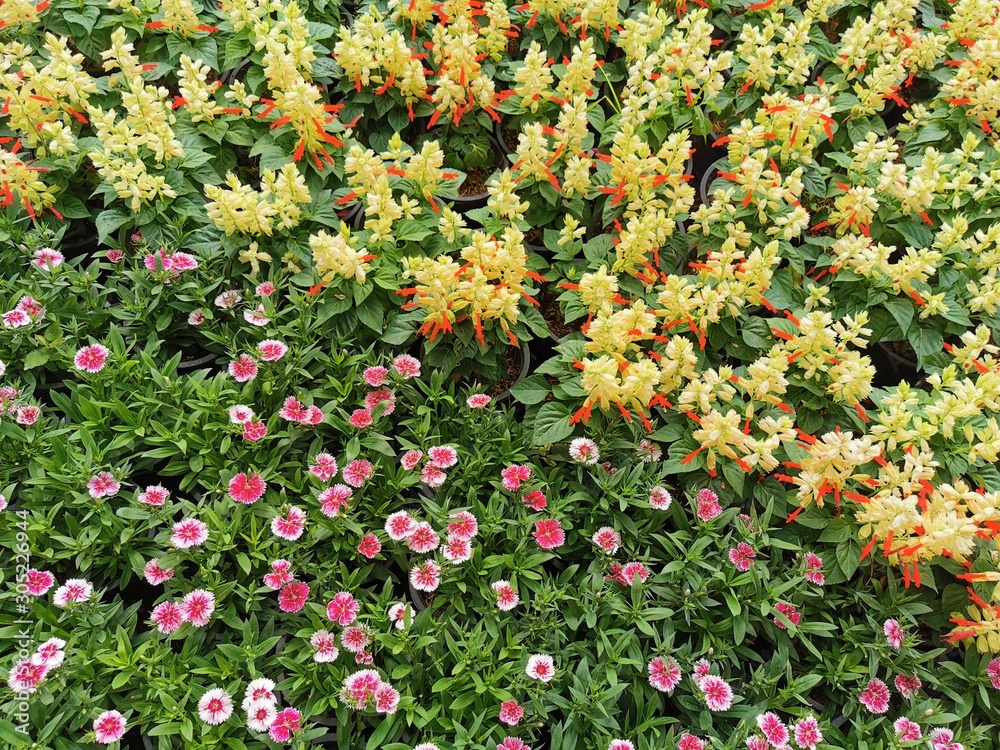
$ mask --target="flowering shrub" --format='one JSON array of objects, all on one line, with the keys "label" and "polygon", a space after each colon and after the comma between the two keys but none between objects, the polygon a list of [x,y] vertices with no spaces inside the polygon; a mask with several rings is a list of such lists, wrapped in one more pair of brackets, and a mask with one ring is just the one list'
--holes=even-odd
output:
[{"label": "flowering shrub", "polygon": [[357,747],[405,750],[584,748],[595,750],[882,747],[993,748],[1000,686],[1000,278],[997,9],[985,2],[583,2],[250,0],[82,3],[0,3],[0,538],[9,552],[0,577],[0,627],[6,635],[0,732],[5,747]]}]

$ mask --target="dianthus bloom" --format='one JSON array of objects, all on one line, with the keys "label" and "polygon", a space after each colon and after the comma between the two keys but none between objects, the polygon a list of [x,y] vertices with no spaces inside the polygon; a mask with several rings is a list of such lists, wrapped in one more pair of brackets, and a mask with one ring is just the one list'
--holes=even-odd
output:
[{"label": "dianthus bloom", "polygon": [[351,624],[355,621],[360,610],[360,603],[348,592],[342,592],[335,594],[333,598],[328,604],[326,610],[327,618],[336,623],[342,626],[347,626]]},{"label": "dianthus bloom", "polygon": [[417,466],[423,457],[423,452],[419,450],[408,450],[400,457],[400,462],[403,468],[407,470],[411,470]]},{"label": "dianthus bloom", "polygon": [[423,522],[419,522],[406,537],[407,546],[413,551],[419,554],[424,554],[432,551],[438,548],[440,541],[438,536],[429,523]]},{"label": "dianthus bloom", "polygon": [[526,667],[525,673],[530,677],[545,683],[550,682],[555,676],[555,671],[553,659],[551,656],[543,654],[535,654],[529,657]]},{"label": "dianthus bloom", "polygon": [[17,408],[15,420],[17,424],[24,426],[30,426],[36,423],[42,411],[39,406],[22,405]]},{"label": "dianthus bloom", "polygon": [[224,722],[233,714],[233,705],[232,698],[223,688],[213,688],[204,693],[198,702],[198,711],[200,719],[207,724],[215,726]]},{"label": "dianthus bloom", "polygon": [[498,580],[490,585],[496,593],[497,603],[497,607],[502,611],[511,611],[519,602],[519,597],[517,592],[509,582],[505,580]]},{"label": "dianthus bloom", "polygon": [[93,723],[93,730],[96,742],[100,744],[110,744],[118,741],[125,735],[126,723],[124,716],[117,711],[113,710],[102,712]]},{"label": "dianthus bloom", "polygon": [[511,737],[505,737],[502,741],[497,744],[497,750],[531,750],[531,748],[521,740],[519,738]]},{"label": "dianthus bloom", "polygon": [[636,450],[644,462],[652,462],[660,460],[662,456],[662,451],[657,444],[643,438],[640,442]]},{"label": "dianthus bloom", "polygon": [[986,673],[989,678],[994,689],[1000,690],[1000,657],[991,660],[986,667]]},{"label": "dianthus bloom", "polygon": [[922,682],[917,676],[897,675],[894,681],[894,685],[904,698],[909,698],[919,692],[922,687]]},{"label": "dianthus bloom", "polygon": [[258,475],[252,472],[240,472],[231,479],[228,487],[229,495],[233,500],[246,505],[252,504],[261,498],[266,491],[266,482]]},{"label": "dianthus bloom", "polygon": [[697,511],[697,515],[700,520],[704,522],[710,521],[717,517],[721,514],[722,510],[718,500],[718,496],[712,491],[708,489],[702,489],[696,494]]},{"label": "dianthus bloom", "polygon": [[666,488],[657,485],[650,488],[648,496],[648,501],[651,507],[660,510],[668,510],[672,503],[672,497],[670,493]]},{"label": "dianthus bloom", "polygon": [[291,562],[285,559],[276,559],[271,564],[272,572],[264,575],[263,580],[264,584],[273,590],[279,590],[286,584],[292,581],[294,577],[291,572]]},{"label": "dianthus bloom", "polygon": [[288,347],[281,341],[268,339],[260,342],[257,348],[262,361],[271,362],[281,359],[288,352]]},{"label": "dianthus bloom", "polygon": [[210,592],[203,589],[195,589],[184,596],[181,605],[181,612],[183,620],[197,627],[201,627],[207,625],[215,608],[215,596]]},{"label": "dianthus bloom", "polygon": [[279,610],[286,612],[300,612],[307,602],[310,589],[308,585],[304,582],[298,581],[291,581],[284,586],[279,593]]},{"label": "dianthus bloom", "polygon": [[943,727],[939,727],[930,732],[928,739],[933,750],[964,750],[964,746],[957,743],[953,743],[954,737],[954,733],[950,730]]},{"label": "dianthus bloom", "polygon": [[244,383],[252,380],[258,375],[258,364],[253,358],[245,354],[241,354],[237,360],[230,362],[228,369],[229,374],[239,383]]},{"label": "dianthus bloom", "polygon": [[720,677],[713,675],[706,675],[699,680],[698,685],[705,699],[707,707],[712,711],[726,711],[732,706],[733,694],[731,687]]},{"label": "dianthus bloom", "polygon": [[392,364],[393,369],[404,379],[409,379],[420,376],[421,372],[421,364],[419,360],[412,356],[404,354],[395,358]]},{"label": "dianthus bloom", "polygon": [[592,440],[588,438],[575,438],[569,445],[569,454],[571,459],[575,462],[590,465],[596,464],[600,457],[600,452],[596,443]]},{"label": "dianthus bloom", "polygon": [[151,613],[150,619],[160,633],[167,634],[177,630],[183,623],[182,609],[179,604],[172,602],[163,602],[154,607]]},{"label": "dianthus bloom", "polygon": [[522,496],[522,502],[537,512],[543,511],[547,506],[547,499],[545,494],[540,490],[534,490]]},{"label": "dianthus bloom", "polygon": [[243,424],[243,438],[249,442],[256,442],[267,436],[267,429],[266,424],[260,421],[248,421]]},{"label": "dianthus bloom", "polygon": [[670,692],[678,685],[682,678],[682,673],[678,665],[671,658],[654,657],[647,666],[649,684],[657,690],[663,692]]},{"label": "dianthus bloom", "polygon": [[706,742],[700,738],[689,733],[685,732],[679,737],[677,746],[678,750],[703,750],[706,746]]},{"label": "dianthus bloom", "polygon": [[23,582],[29,595],[37,597],[45,594],[55,585],[55,577],[51,572],[34,569],[28,569],[24,576]]},{"label": "dianthus bloom", "polygon": [[355,409],[352,413],[348,421],[354,427],[358,429],[363,429],[369,427],[373,422],[371,413],[366,409]]},{"label": "dianthus bloom", "polygon": [[386,381],[388,374],[387,368],[380,366],[373,366],[365,369],[362,374],[363,379],[370,387],[377,388],[383,385]]},{"label": "dianthus bloom", "polygon": [[472,547],[470,541],[457,537],[453,535],[449,535],[442,549],[443,556],[450,562],[457,565],[465,562],[471,559],[472,555]]},{"label": "dianthus bloom", "polygon": [[889,708],[890,693],[888,688],[884,682],[874,677],[866,686],[859,698],[860,702],[871,712],[877,714],[884,714]]},{"label": "dianthus bloom", "polygon": [[242,425],[254,418],[254,411],[247,406],[241,404],[237,404],[230,408],[228,412],[230,423]]},{"label": "dianthus bloom", "polygon": [[318,497],[320,504],[321,513],[329,517],[337,517],[341,511],[347,508],[354,492],[346,485],[339,483],[322,491]]},{"label": "dianthus bloom", "polygon": [[440,576],[441,568],[434,560],[427,560],[423,564],[415,566],[410,572],[409,579],[412,587],[417,590],[421,591],[432,592],[436,590],[440,584]]},{"label": "dianthus bloom", "polygon": [[531,467],[524,465],[518,465],[514,464],[505,468],[501,471],[502,486],[509,491],[515,491],[519,489],[522,483],[530,480],[531,476]]},{"label": "dianthus bloom", "polygon": [[145,488],[138,496],[138,502],[142,504],[157,507],[163,506],[169,497],[169,491],[161,485],[153,485]]},{"label": "dianthus bloom", "polygon": [[885,621],[883,627],[883,632],[889,645],[894,649],[899,650],[905,637],[905,632],[898,621],[890,618]]},{"label": "dianthus bloom", "polygon": [[313,656],[314,661],[321,663],[328,663],[336,660],[339,655],[339,650],[335,644],[335,638],[329,631],[323,630],[318,630],[310,637],[310,645],[316,650]]},{"label": "dianthus bloom", "polygon": [[906,717],[901,717],[894,722],[893,727],[897,739],[904,741],[916,741],[921,739],[921,730],[917,723]]},{"label": "dianthus bloom", "polygon": [[473,394],[466,399],[467,406],[471,409],[483,409],[491,403],[491,397],[485,394]]},{"label": "dianthus bloom", "polygon": [[649,576],[650,572],[648,568],[643,563],[636,561],[632,561],[623,566],[613,563],[610,567],[611,578],[623,586],[631,586],[637,575],[640,583],[645,583]]},{"label": "dianthus bloom", "polygon": [[289,541],[294,541],[298,539],[304,531],[306,520],[306,512],[299,508],[294,506],[288,506],[286,516],[279,515],[272,519],[271,530],[273,534]]},{"label": "dianthus bloom", "polygon": [[362,459],[355,459],[346,465],[343,470],[343,477],[345,482],[355,488],[361,487],[366,482],[370,479],[374,472],[374,468],[370,461]]},{"label": "dianthus bloom", "polygon": [[776,748],[784,747],[789,741],[790,737],[788,729],[778,716],[772,712],[767,712],[756,717],[756,722],[760,730],[771,745]]},{"label": "dianthus bloom", "polygon": [[499,721],[505,724],[513,726],[517,724],[524,715],[524,709],[514,700],[508,700],[501,703],[499,714]]},{"label": "dianthus bloom", "polygon": [[184,519],[173,525],[171,540],[171,545],[178,549],[186,549],[199,546],[205,542],[208,538],[209,533],[207,525],[197,519]]},{"label": "dianthus bloom", "polygon": [[[774,605],[774,609],[785,616],[794,626],[798,626],[801,619],[801,613],[799,613],[794,605],[782,602],[778,602]],[[774,622],[777,627],[781,629],[787,629],[787,627],[778,617],[774,617]]]},{"label": "dianthus bloom", "polygon": [[560,524],[559,519],[543,519],[535,522],[535,528],[533,535],[536,541],[542,549],[551,550],[557,548],[564,544],[566,536],[564,531]]},{"label": "dianthus bloom", "polygon": [[276,285],[268,280],[267,282],[263,282],[257,285],[255,292],[258,296],[269,297],[276,291]]},{"label": "dianthus bloom", "polygon": [[381,544],[376,535],[370,533],[364,535],[358,545],[358,552],[368,559],[372,559],[378,555],[381,550]]},{"label": "dianthus bloom", "polygon": [[432,463],[427,463],[423,468],[421,472],[421,481],[430,487],[435,488],[442,486],[447,478],[447,473]]},{"label": "dianthus bloom", "polygon": [[335,457],[328,453],[318,453],[309,468],[310,472],[324,482],[328,481],[338,473],[338,465]]},{"label": "dianthus bloom", "polygon": [[371,643],[371,638],[366,628],[362,625],[348,627],[341,633],[341,640],[344,647],[349,651],[356,654],[360,654],[364,652]]},{"label": "dianthus bloom", "polygon": [[388,617],[390,621],[396,629],[402,630],[406,628],[406,619],[408,615],[412,622],[413,613],[412,609],[408,604],[400,602],[391,606],[388,611]]},{"label": "dianthus bloom", "polygon": [[462,511],[449,516],[448,529],[449,535],[462,540],[468,541],[475,537],[478,532],[478,522],[475,515],[467,511]]},{"label": "dianthus bloom", "polygon": [[84,347],[77,351],[74,357],[74,366],[81,371],[93,374],[100,372],[104,367],[110,352],[107,348],[100,344],[96,344]]},{"label": "dianthus bloom", "polygon": [[159,565],[157,557],[148,561],[144,567],[144,579],[151,585],[159,585],[172,578],[175,571],[171,568],[163,568]]},{"label": "dianthus bloom", "polygon": [[825,584],[825,576],[822,571],[823,567],[823,559],[814,553],[807,553],[805,556],[805,566],[806,570],[805,575],[806,580],[815,585],[822,586]]},{"label": "dianthus bloom", "polygon": [[39,268],[47,270],[53,270],[62,264],[65,258],[61,252],[48,247],[44,247],[35,251],[32,263]]},{"label": "dianthus bloom", "polygon": [[400,541],[411,535],[417,527],[417,522],[405,511],[398,511],[388,516],[385,525],[385,529],[389,537],[394,541]]},{"label": "dianthus bloom", "polygon": [[394,412],[396,401],[395,395],[388,388],[385,388],[369,392],[365,397],[365,408],[372,412],[381,406],[380,414],[383,416],[389,416]]},{"label": "dianthus bloom", "polygon": [[87,484],[89,495],[95,499],[114,496],[119,492],[121,485],[110,472],[102,471],[90,479]]},{"label": "dianthus bloom", "polygon": [[605,526],[598,529],[595,533],[592,538],[593,543],[599,547],[605,554],[612,555],[616,553],[621,544],[621,537],[612,527]]},{"label": "dianthus bloom", "polygon": [[427,453],[430,461],[437,467],[441,469],[447,469],[458,463],[458,454],[455,448],[451,446],[435,446],[428,449]]},{"label": "dianthus bloom", "polygon": [[728,554],[730,562],[735,566],[738,571],[743,572],[749,571],[757,554],[750,545],[744,542],[739,542],[735,548],[730,549]]},{"label": "dianthus bloom", "polygon": [[802,719],[793,725],[793,733],[796,744],[804,750],[815,750],[816,746],[823,741],[823,736],[820,730],[818,721],[815,717],[810,715]]},{"label": "dianthus bloom", "polygon": [[267,732],[277,716],[277,710],[274,702],[262,699],[260,700],[244,701],[244,709],[247,715],[247,725],[252,731],[259,732]]},{"label": "dianthus bloom", "polygon": [[301,731],[301,715],[299,711],[293,708],[287,708],[277,713],[268,730],[270,739],[275,742],[282,743],[286,742]]}]

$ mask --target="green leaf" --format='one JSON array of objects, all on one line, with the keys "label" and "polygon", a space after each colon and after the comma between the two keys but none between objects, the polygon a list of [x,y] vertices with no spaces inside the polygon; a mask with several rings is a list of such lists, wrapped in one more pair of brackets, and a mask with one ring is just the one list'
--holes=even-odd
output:
[{"label": "green leaf", "polygon": [[542,402],[551,392],[551,387],[544,377],[538,374],[534,374],[512,388],[511,392],[514,398],[520,403],[528,405],[532,405]]},{"label": "green leaf", "polygon": [[127,223],[133,218],[134,214],[130,214],[118,209],[109,209],[101,212],[98,216],[95,223],[98,231],[98,241],[103,244],[108,236],[119,228]]},{"label": "green leaf", "polygon": [[929,227],[922,223],[918,222],[898,222],[889,226],[901,234],[908,245],[912,246],[917,249],[922,249],[931,246],[934,240],[934,233]]},{"label": "green leaf", "polygon": [[913,304],[907,300],[896,298],[886,301],[885,306],[896,321],[904,335],[908,332],[914,313]]},{"label": "green leaf", "polygon": [[549,445],[563,440],[573,434],[574,427],[568,423],[571,416],[568,406],[560,403],[545,403],[538,412],[535,419],[533,438],[534,445],[539,446]]},{"label": "green leaf", "polygon": [[908,339],[913,347],[916,354],[922,359],[939,352],[942,351],[943,341],[942,335],[937,331],[918,328],[913,331],[909,334]]},{"label": "green leaf", "polygon": [[22,366],[24,370],[29,370],[44,364],[50,360],[52,353],[50,350],[42,349],[36,349],[25,356]]}]

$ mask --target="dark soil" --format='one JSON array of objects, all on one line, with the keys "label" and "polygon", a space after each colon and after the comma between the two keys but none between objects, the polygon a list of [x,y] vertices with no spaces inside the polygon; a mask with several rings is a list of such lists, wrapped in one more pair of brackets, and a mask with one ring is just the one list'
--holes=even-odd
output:
[{"label": "dark soil", "polygon": [[507,367],[504,376],[495,384],[486,390],[486,394],[492,397],[495,397],[511,388],[517,381],[520,374],[521,366],[521,352],[519,347],[509,346],[505,348],[504,356]]},{"label": "dark soil", "polygon": [[492,170],[482,167],[477,167],[468,170],[466,179],[459,188],[458,192],[461,197],[479,197],[487,193],[486,184]]},{"label": "dark soil", "polygon": [[821,25],[821,29],[828,41],[834,44],[838,43],[840,40],[840,34],[839,30],[840,24],[840,19],[836,17],[830,19],[825,23]]},{"label": "dark soil", "polygon": [[520,40],[515,37],[513,38],[509,38],[506,48],[506,51],[509,56],[514,57],[517,55],[520,49]]},{"label": "dark soil", "polygon": [[540,247],[544,246],[543,233],[541,228],[537,227],[533,227],[525,233],[525,238],[528,244]]},{"label": "dark soil", "polygon": [[726,121],[722,119],[712,121],[712,128],[713,132],[718,138],[722,138],[726,135],[727,127]]},{"label": "dark soil", "polygon": [[546,289],[539,293],[538,298],[541,313],[545,320],[552,335],[560,339],[576,330],[574,326],[565,322],[563,314],[560,307],[556,296]]},{"label": "dark soil", "polygon": [[520,131],[517,129],[506,127],[502,127],[501,132],[503,139],[503,145],[507,148],[509,152],[515,152],[518,146]]}]

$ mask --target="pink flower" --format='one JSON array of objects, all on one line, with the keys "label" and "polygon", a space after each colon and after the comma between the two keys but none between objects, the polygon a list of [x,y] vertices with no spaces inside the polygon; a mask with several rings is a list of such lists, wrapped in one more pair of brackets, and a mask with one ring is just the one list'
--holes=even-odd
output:
[{"label": "pink flower", "polygon": [[164,634],[168,634],[178,629],[183,623],[182,609],[180,605],[169,601],[158,604],[152,611],[150,619],[160,633]]},{"label": "pink flower", "polygon": [[680,736],[677,746],[678,750],[703,750],[706,746],[706,742],[694,735],[685,732]]},{"label": "pink flower", "polygon": [[380,412],[381,416],[389,416],[394,412],[396,399],[393,393],[387,388],[373,391],[365,395],[365,406],[369,411],[374,412],[379,405],[383,405]]},{"label": "pink flower", "polygon": [[164,505],[169,496],[169,491],[161,485],[153,485],[145,488],[139,495],[137,499],[139,503],[155,507],[160,507]]},{"label": "pink flower", "polygon": [[30,658],[17,663],[11,670],[8,676],[8,686],[15,692],[26,693],[30,694],[36,691],[51,669],[47,664],[34,662]]},{"label": "pink flower", "polygon": [[384,526],[389,538],[395,541],[400,541],[408,537],[415,531],[417,524],[411,516],[405,511],[399,511],[389,515]]},{"label": "pink flower", "polygon": [[533,535],[536,541],[542,549],[551,550],[557,548],[565,543],[565,532],[562,528],[558,519],[551,518],[549,519],[544,519],[534,522],[535,529]]},{"label": "pink flower", "polygon": [[739,542],[735,548],[729,550],[728,554],[730,562],[741,572],[747,572],[753,564],[756,553],[750,545],[744,542]]},{"label": "pink flower", "polygon": [[823,565],[823,559],[814,553],[807,553],[805,556],[805,566],[806,570],[805,575],[806,580],[815,585],[822,586],[825,584],[825,577],[822,571]]},{"label": "pink flower", "polygon": [[709,674],[711,670],[711,665],[707,659],[702,658],[697,661],[693,669],[693,677],[696,683]]},{"label": "pink flower", "polygon": [[257,285],[255,292],[258,296],[265,297],[270,297],[276,290],[276,286],[270,280]]},{"label": "pink flower", "polygon": [[412,356],[404,354],[395,358],[392,364],[393,369],[401,376],[405,379],[409,379],[420,376],[421,372],[421,364],[419,360]]},{"label": "pink flower", "polygon": [[42,304],[29,295],[23,295],[18,302],[15,309],[19,310],[34,318],[38,316],[42,313],[43,308]]},{"label": "pink flower", "polygon": [[555,676],[555,671],[553,659],[551,656],[543,654],[535,654],[529,657],[526,667],[525,673],[530,677],[545,683],[552,681]]},{"label": "pink flower", "polygon": [[401,630],[405,629],[407,615],[412,620],[413,615],[412,610],[408,604],[402,603],[396,603],[389,608],[388,613],[388,618],[395,628]]},{"label": "pink flower", "polygon": [[877,714],[885,713],[889,708],[890,693],[886,684],[879,679],[873,678],[867,685],[859,697],[860,702],[871,712]]},{"label": "pink flower", "polygon": [[471,409],[483,409],[491,403],[491,397],[485,394],[473,394],[466,399],[467,406]]},{"label": "pink flower", "polygon": [[323,422],[324,416],[323,412],[315,405],[309,405],[306,409],[304,414],[300,417],[299,422],[300,424],[308,426],[315,426],[320,424]]},{"label": "pink flower", "polygon": [[381,543],[376,535],[370,533],[364,535],[359,543],[358,550],[360,554],[369,559],[372,559],[378,555],[381,550]]},{"label": "pink flower", "polygon": [[184,519],[175,524],[172,529],[171,544],[178,549],[186,549],[199,546],[208,539],[209,533],[207,525],[197,519]]},{"label": "pink flower", "polygon": [[429,460],[439,469],[447,469],[458,463],[458,455],[456,449],[451,446],[434,446],[427,450]]},{"label": "pink flower", "polygon": [[176,252],[171,256],[172,266],[171,270],[180,271],[193,270],[198,267],[197,261],[194,256],[184,252]]},{"label": "pink flower", "polygon": [[102,712],[93,723],[93,730],[96,742],[103,744],[110,744],[118,741],[124,736],[126,728],[126,722],[124,716],[117,711],[113,710]]},{"label": "pink flower", "polygon": [[800,720],[792,726],[795,743],[804,750],[815,750],[816,746],[823,741],[823,736],[820,730],[818,721],[815,717],[810,715]]},{"label": "pink flower", "polygon": [[344,481],[353,487],[357,488],[362,486],[370,479],[374,472],[374,468],[370,461],[362,459],[355,459],[346,465],[343,470]]},{"label": "pink flower", "polygon": [[535,490],[525,494],[522,498],[522,502],[523,502],[537,512],[543,511],[547,506],[547,499],[544,493],[540,490]]},{"label": "pink flower", "polygon": [[257,347],[261,360],[265,362],[271,362],[279,360],[287,353],[288,347],[282,342],[277,340],[269,339],[260,342]]},{"label": "pink flower", "polygon": [[363,371],[362,376],[367,385],[374,388],[378,388],[384,384],[388,376],[388,369],[381,366],[372,366],[367,368]]},{"label": "pink flower", "polygon": [[447,478],[447,473],[442,470],[432,463],[427,463],[421,471],[421,481],[430,487],[434,488],[441,487]]},{"label": "pink flower", "polygon": [[790,738],[788,729],[778,716],[772,712],[767,712],[757,716],[756,721],[759,728],[772,747],[777,748],[782,748],[789,742]]},{"label": "pink flower", "polygon": [[228,414],[231,423],[242,425],[254,418],[254,414],[253,410],[246,406],[241,404],[237,404],[230,408]]},{"label": "pink flower", "polygon": [[[798,612],[795,606],[787,603],[778,602],[774,605],[774,609],[785,616],[792,624],[797,627],[801,620],[801,613]],[[787,629],[787,627],[778,617],[774,617],[774,622],[777,627],[781,629]]]},{"label": "pink flower", "polygon": [[26,405],[17,407],[15,420],[17,424],[24,426],[29,426],[35,424],[40,416],[42,410],[37,406]]},{"label": "pink flower", "polygon": [[399,692],[389,685],[384,683],[375,691],[375,708],[378,713],[390,715],[396,712],[400,697]]},{"label": "pink flower", "polygon": [[291,572],[291,564],[288,560],[282,559],[276,559],[271,564],[272,572],[265,574],[263,580],[264,584],[273,590],[279,590],[286,584],[293,580],[293,576]]},{"label": "pink flower", "polygon": [[901,647],[905,636],[905,632],[898,621],[890,618],[885,621],[883,627],[883,631],[889,645],[898,651]]},{"label": "pink flower", "polygon": [[106,497],[111,497],[116,495],[120,489],[120,484],[110,472],[100,472],[88,481],[87,486],[91,497],[96,499]]},{"label": "pink flower", "polygon": [[298,422],[306,415],[306,407],[294,397],[290,396],[284,402],[279,414],[285,420]]},{"label": "pink flower", "polygon": [[240,472],[230,480],[228,488],[229,497],[242,504],[251,505],[263,496],[266,491],[266,482],[258,475],[252,472]]},{"label": "pink flower", "polygon": [[450,562],[457,565],[468,561],[472,556],[472,549],[470,541],[449,535],[446,543],[442,549],[443,556]]},{"label": "pink flower", "polygon": [[244,702],[244,706],[247,716],[246,720],[248,728],[256,732],[267,732],[272,725],[277,715],[277,710],[273,702],[266,700],[249,700]]},{"label": "pink flower", "polygon": [[260,421],[249,421],[244,423],[243,428],[243,438],[249,442],[255,442],[264,438],[267,434],[267,425]]},{"label": "pink flower", "polygon": [[157,558],[152,558],[146,564],[143,571],[145,580],[151,585],[160,585],[173,577],[174,573],[174,569],[162,568],[159,564]]},{"label": "pink flower", "polygon": [[355,409],[349,419],[349,423],[354,427],[358,429],[364,429],[371,425],[373,422],[371,413],[366,409]]},{"label": "pink flower", "polygon": [[258,364],[253,358],[245,354],[241,354],[237,360],[230,362],[228,369],[229,374],[239,383],[244,383],[252,380],[258,375]]},{"label": "pink flower", "polygon": [[66,644],[64,640],[57,638],[52,638],[41,644],[37,649],[31,660],[33,663],[43,665],[53,669],[61,665],[65,658],[65,654],[63,650]]},{"label": "pink flower", "polygon": [[745,742],[748,750],[769,750],[769,744],[765,738],[758,736],[749,736]]},{"label": "pink flower", "polygon": [[341,591],[337,593],[327,605],[326,612],[328,619],[342,626],[346,626],[350,625],[355,621],[360,610],[360,604],[350,593]]},{"label": "pink flower", "polygon": [[628,740],[620,739],[613,739],[609,745],[607,750],[635,750],[634,744]]},{"label": "pink flower", "polygon": [[353,496],[353,491],[346,485],[338,483],[321,492],[318,498],[321,508],[321,512],[328,517],[337,517],[341,511],[347,508]]},{"label": "pink flower", "polygon": [[894,685],[904,698],[909,698],[917,693],[922,687],[922,682],[917,676],[897,675],[894,681]]},{"label": "pink flower", "polygon": [[658,510],[668,510],[672,503],[672,497],[669,491],[663,487],[658,485],[650,488],[648,495],[648,501],[650,506]]},{"label": "pink flower", "polygon": [[642,562],[633,561],[616,569],[613,576],[615,580],[623,586],[631,586],[637,575],[640,583],[645,583],[649,576],[649,570]]},{"label": "pink flower", "polygon": [[299,734],[301,730],[301,715],[299,711],[293,708],[287,708],[278,712],[269,728],[269,737],[275,742],[283,743],[288,741],[291,737]]},{"label": "pink flower", "polygon": [[204,323],[206,319],[206,317],[202,309],[198,308],[189,314],[187,320],[188,324],[192,326],[198,326]]},{"label": "pink flower", "polygon": [[469,541],[477,535],[478,531],[478,521],[473,513],[466,511],[462,511],[449,516],[448,531],[449,535],[458,539]]},{"label": "pink flower", "polygon": [[490,585],[496,593],[497,607],[502,611],[509,611],[516,607],[519,602],[519,597],[517,592],[509,582],[505,580],[499,580]]},{"label": "pink flower", "polygon": [[643,438],[640,442],[636,450],[641,457],[643,461],[648,463],[660,460],[662,456],[662,451],[657,444]]},{"label": "pink flower", "polygon": [[964,750],[963,746],[952,742],[954,738],[953,732],[946,728],[940,727],[931,731],[928,737],[933,750]]},{"label": "pink flower", "polygon": [[279,609],[284,612],[298,612],[304,607],[308,599],[310,588],[306,583],[299,581],[291,581],[284,586],[279,593]]},{"label": "pink flower", "polygon": [[678,685],[682,678],[682,674],[678,665],[671,658],[655,657],[647,665],[649,684],[657,690],[663,692],[670,692]]},{"label": "pink flower", "polygon": [[423,456],[423,452],[419,450],[409,450],[404,453],[400,459],[400,462],[403,468],[407,470],[411,470],[419,463]]},{"label": "pink flower", "polygon": [[698,685],[706,702],[707,707],[713,712],[726,711],[732,706],[733,694],[731,687],[720,677],[713,675],[706,675],[699,680]]},{"label": "pink flower", "polygon": [[422,564],[411,569],[409,577],[410,583],[413,588],[420,591],[432,592],[439,588],[441,568],[434,560],[427,560]]},{"label": "pink flower", "polygon": [[406,538],[406,542],[409,549],[419,554],[424,554],[432,551],[438,548],[440,540],[437,534],[429,524],[425,522],[421,522],[416,525],[412,531]]},{"label": "pink flower", "polygon": [[328,663],[336,660],[339,655],[339,650],[335,644],[335,638],[332,634],[325,630],[318,630],[310,637],[310,645],[317,650],[313,657],[314,661],[321,663]]},{"label": "pink flower", "polygon": [[34,258],[31,262],[36,266],[45,270],[53,270],[64,262],[64,255],[60,252],[51,248],[44,247],[35,251]]},{"label": "pink flower", "polygon": [[371,643],[371,638],[366,628],[362,625],[347,627],[341,635],[341,640],[344,647],[349,651],[356,654],[363,653]]},{"label": "pink flower", "polygon": [[986,667],[986,675],[991,681],[993,688],[1000,690],[1000,657],[991,660]]},{"label": "pink flower", "polygon": [[528,466],[515,464],[504,468],[501,472],[502,486],[509,491],[515,491],[519,489],[522,483],[530,480],[531,474],[531,468]]},{"label": "pink flower", "polygon": [[96,344],[84,347],[77,351],[74,357],[74,365],[78,370],[93,374],[101,371],[104,367],[110,353],[108,349],[100,344]]},{"label": "pink flower", "polygon": [[50,572],[31,568],[26,571],[23,582],[29,595],[36,597],[45,595],[55,584],[55,576]]},{"label": "pink flower", "polygon": [[497,750],[531,750],[531,748],[518,738],[511,737],[507,737],[497,744]]},{"label": "pink flower", "polygon": [[306,513],[295,506],[288,506],[287,513],[283,516],[279,515],[272,519],[271,530],[273,534],[289,541],[295,541],[301,536],[304,530],[306,522]]},{"label": "pink flower", "polygon": [[249,683],[246,688],[244,704],[255,701],[266,701],[270,703],[275,703],[278,699],[273,691],[275,687],[275,682],[266,678],[257,678]]},{"label": "pink flower", "polygon": [[707,522],[712,520],[720,515],[722,511],[717,495],[712,491],[708,489],[702,489],[696,494],[697,513],[698,518],[703,522]]},{"label": "pink flower", "polygon": [[592,440],[588,438],[577,438],[571,441],[568,450],[570,458],[577,463],[589,465],[596,464],[600,457],[600,452],[596,443]]},{"label": "pink flower", "polygon": [[317,454],[312,465],[310,465],[309,470],[312,474],[318,477],[321,481],[326,482],[336,475],[339,469],[335,457],[326,452]]},{"label": "pink flower", "polygon": [[198,709],[199,717],[204,723],[214,726],[221,724],[231,717],[233,710],[232,697],[224,690],[220,688],[213,688],[204,693],[198,702]]},{"label": "pink flower", "polygon": [[346,677],[340,692],[340,700],[351,708],[357,710],[363,709],[374,699],[375,692],[384,683],[376,671],[370,669],[357,672]]},{"label": "pink flower", "polygon": [[244,318],[248,323],[260,327],[266,326],[270,321],[270,316],[267,315],[263,305],[259,304],[256,308],[243,310],[243,314]]},{"label": "pink flower", "polygon": [[7,328],[18,328],[28,325],[31,321],[30,317],[27,314],[20,310],[15,309],[2,314],[3,325]]},{"label": "pink flower", "polygon": [[195,589],[184,596],[181,605],[181,613],[184,620],[196,627],[201,627],[207,625],[215,608],[215,596],[210,592],[203,589]]},{"label": "pink flower", "polygon": [[[234,308],[236,304],[240,302],[242,298],[240,294],[234,290],[229,290],[222,293],[215,298],[214,303],[216,306],[222,309],[230,309]],[[147,255],[147,267],[149,267],[149,258]]]},{"label": "pink flower", "polygon": [[514,700],[508,700],[501,703],[499,714],[499,721],[510,726],[516,725],[520,721],[524,714],[524,709]]},{"label": "pink flower", "polygon": [[896,737],[901,741],[917,741],[921,739],[921,731],[919,725],[915,722],[906,717],[901,717],[894,722],[893,726]]}]

